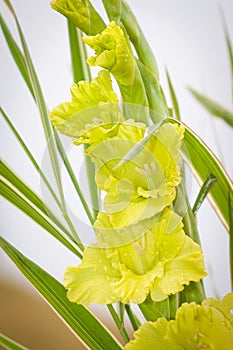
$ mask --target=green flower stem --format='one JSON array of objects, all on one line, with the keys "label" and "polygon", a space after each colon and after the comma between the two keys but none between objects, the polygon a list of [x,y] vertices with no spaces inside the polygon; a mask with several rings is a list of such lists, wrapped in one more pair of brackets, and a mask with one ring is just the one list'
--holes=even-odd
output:
[{"label": "green flower stem", "polygon": [[127,304],[125,305],[125,309],[126,311],[128,316],[134,330],[135,331],[139,328],[141,323],[140,322],[133,312],[132,311],[132,310],[129,304]]},{"label": "green flower stem", "polygon": [[130,339],[125,328],[123,324],[119,318],[112,304],[108,304],[107,306],[110,313],[113,318],[113,319],[115,322],[115,323],[120,331],[126,343],[130,341]]},{"label": "green flower stem", "polygon": [[[68,20],[68,27],[70,47],[72,63],[73,72],[73,76],[74,82],[78,83],[81,80],[86,80],[91,81],[91,75],[89,67],[86,63],[87,56],[86,53],[86,49],[84,44],[82,40],[82,32],[78,29]],[[93,224],[93,216],[95,221],[98,214],[99,204],[98,192],[97,187],[95,181],[95,167],[89,158],[90,157],[85,156],[86,169],[87,173],[89,188],[91,199],[93,211],[92,222]],[[87,146],[83,148],[86,149]]]},{"label": "green flower stem", "polygon": [[[201,246],[201,242],[194,215],[188,201],[187,195],[183,178],[178,188],[176,201],[174,206],[177,213],[183,217],[184,230],[186,234],[190,237],[197,243]],[[187,287],[184,288],[192,291],[188,295],[192,295],[192,299],[187,301],[195,301],[199,303],[206,298],[203,282],[202,280],[199,282],[194,282]],[[182,294],[185,292],[181,292]]]},{"label": "green flower stem", "polygon": [[[93,215],[94,219],[96,219],[99,211],[99,204],[98,191],[95,180],[95,166],[91,161],[89,157],[85,156],[85,160],[87,173],[89,188],[91,199],[93,211]],[[88,146],[83,147],[86,149],[87,147]]]},{"label": "green flower stem", "polygon": [[154,302],[149,295],[146,300],[141,304],[138,305],[142,313],[148,322],[149,321],[155,321],[160,317],[164,317],[169,320],[170,318],[170,305],[169,298],[166,299],[160,302]]},{"label": "green flower stem", "polygon": [[156,75],[157,79],[159,75],[156,61],[153,52],[150,47],[148,42],[145,37],[134,15],[129,7],[125,1],[113,0],[115,1],[102,0],[103,3],[109,18],[111,20],[121,21],[123,24],[128,34],[130,39],[134,46],[139,58],[145,66],[150,67],[151,71]]}]

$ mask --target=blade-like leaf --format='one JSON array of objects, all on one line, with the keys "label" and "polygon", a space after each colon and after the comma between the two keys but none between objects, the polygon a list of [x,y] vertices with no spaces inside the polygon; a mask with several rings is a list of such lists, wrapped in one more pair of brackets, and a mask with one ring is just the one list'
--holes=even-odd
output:
[{"label": "blade-like leaf", "polygon": [[48,217],[68,236],[73,237],[60,221],[52,212],[46,205],[33,190],[26,185],[19,177],[7,164],[7,163],[2,160],[0,160],[0,175],[4,178],[12,185],[24,196],[42,212]]},{"label": "blade-like leaf", "polygon": [[30,92],[34,97],[33,89],[28,74],[26,65],[25,60],[20,49],[19,48],[17,44],[13,38],[7,26],[7,25],[1,15],[0,16],[0,24],[7,43],[10,51],[19,70],[28,87]]},{"label": "blade-like leaf", "polygon": [[20,253],[17,249],[7,242],[4,238],[0,237],[0,245],[2,248],[28,280],[29,280],[61,318],[73,331],[90,349],[97,350],[104,350],[109,349],[114,350],[118,350],[122,348],[118,342],[114,338],[90,311],[86,308],[80,305],[72,303],[67,299],[64,287],[55,279],[33,262]]},{"label": "blade-like leaf", "polygon": [[213,185],[217,180],[217,179],[213,174],[209,174],[205,181],[204,182],[199,192],[195,202],[192,210],[194,215],[196,215],[198,211],[204,200],[208,194],[210,190]]},{"label": "blade-like leaf", "polygon": [[0,112],[13,133],[18,141],[30,160],[37,172],[40,174],[41,178],[51,194],[57,204],[60,209],[61,207],[61,206],[60,202],[44,174],[33,156],[29,149],[20,135],[6,114],[0,106]]},{"label": "blade-like leaf", "polygon": [[[210,190],[208,198],[214,209],[225,227],[229,232],[229,212],[228,193],[233,191],[232,183],[228,175],[225,171],[220,162],[208,147],[189,127],[185,125],[185,134],[184,141],[185,147],[182,148],[183,155],[185,156],[187,161],[192,167],[198,179],[201,183],[204,182],[210,173],[218,179],[214,186]],[[169,121],[174,123],[175,122],[181,124],[180,122],[172,118],[168,118]]]},{"label": "blade-like leaf", "polygon": [[14,341],[2,334],[0,334],[0,345],[2,345],[5,349],[10,350],[28,350],[27,348],[21,345],[20,345]]},{"label": "blade-like leaf", "polygon": [[80,258],[82,257],[82,253],[77,245],[68,237],[52,222],[50,218],[45,215],[44,213],[25,197],[22,193],[3,177],[1,175],[0,180],[0,194],[6,199],[17,207],[41,226],[48,232],[54,236],[58,240]]},{"label": "blade-like leaf", "polygon": [[229,233],[230,233],[229,247],[230,255],[230,266],[231,280],[232,292],[233,290],[233,195],[232,190],[231,192],[229,188],[229,215],[230,221],[229,225],[230,229]]},{"label": "blade-like leaf", "polygon": [[11,4],[10,0],[4,0],[4,1],[13,15],[17,28],[22,46],[26,65],[30,79],[34,94],[37,105],[39,110],[44,131],[48,147],[52,167],[56,181],[60,196],[63,215],[66,220],[73,235],[77,243],[82,247],[82,244],[78,235],[68,215],[62,187],[62,183],[61,179],[59,162],[58,157],[58,152],[56,147],[56,143],[54,139],[53,130],[50,121],[47,108],[42,91],[39,80],[36,73],[22,30],[15,12]]},{"label": "blade-like leaf", "polygon": [[90,211],[87,203],[84,197],[77,180],[71,165],[66,154],[60,139],[57,133],[57,131],[53,131],[55,132],[55,137],[58,149],[58,150],[63,161],[67,171],[71,179],[75,189],[79,197],[85,211],[89,219],[91,224],[94,224],[94,220],[92,215]]},{"label": "blade-like leaf", "polygon": [[179,120],[181,120],[180,112],[179,110],[179,106],[175,91],[169,74],[167,69],[166,71],[167,79],[169,87],[170,94],[174,111],[174,117]]},{"label": "blade-like leaf", "polygon": [[219,118],[223,120],[227,123],[232,127],[233,127],[233,113],[229,111],[225,108],[204,95],[203,95],[199,93],[193,89],[189,89],[192,94],[197,100],[197,101],[201,103],[203,107],[204,107],[214,116]]},{"label": "blade-like leaf", "polygon": [[222,12],[222,19],[225,35],[225,39],[228,51],[228,54],[231,68],[231,72],[232,88],[232,98],[233,96],[233,48],[232,46],[230,37],[226,22],[223,11]]}]

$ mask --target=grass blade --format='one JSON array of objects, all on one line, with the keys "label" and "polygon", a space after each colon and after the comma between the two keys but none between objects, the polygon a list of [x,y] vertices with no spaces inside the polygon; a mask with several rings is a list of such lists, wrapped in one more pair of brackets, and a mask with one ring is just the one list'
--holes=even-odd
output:
[{"label": "grass blade", "polygon": [[227,45],[228,53],[231,69],[232,89],[232,98],[233,96],[233,48],[231,42],[229,33],[226,22],[223,11],[221,11],[222,16],[222,20],[224,29],[226,45]]},{"label": "grass blade", "polygon": [[61,207],[61,206],[60,202],[53,189],[49,183],[46,177],[39,166],[29,149],[22,138],[17,131],[6,114],[0,106],[0,112],[13,133],[25,152],[36,170],[39,173],[42,180],[46,186],[57,204],[60,209]]},{"label": "grass blade", "polygon": [[130,341],[130,339],[125,328],[124,329],[124,325],[118,316],[113,306],[111,305],[113,304],[108,304],[110,305],[107,305],[109,311],[113,319],[119,330],[120,330],[123,337],[126,343]]},{"label": "grass blade", "polygon": [[28,280],[29,280],[61,318],[71,329],[90,349],[97,350],[104,350],[109,349],[114,350],[118,350],[122,348],[113,337],[106,329],[88,309],[80,305],[72,303],[67,299],[64,287],[55,279],[33,262],[24,256],[15,248],[4,239],[5,238],[0,237],[0,245],[2,248]]},{"label": "grass blade", "polygon": [[62,144],[58,135],[56,131],[54,131],[55,133],[55,137],[57,145],[58,150],[61,157],[63,161],[69,175],[71,179],[76,191],[79,197],[84,209],[89,219],[91,224],[94,224],[94,220],[92,215],[90,211],[87,203],[84,197],[79,185],[72,168],[67,156],[65,152]]},{"label": "grass blade", "polygon": [[214,184],[217,180],[217,179],[213,174],[209,174],[205,181],[204,181],[202,186],[197,197],[192,210],[194,215],[196,215],[198,210],[200,209],[200,207],[208,194],[210,190]]},{"label": "grass blade", "polygon": [[193,89],[189,89],[189,90],[196,99],[204,108],[208,110],[208,112],[212,114],[214,116],[219,118],[223,120],[227,123],[232,127],[233,127],[233,113],[229,111],[225,108],[204,95],[203,95],[199,93]]},{"label": "grass blade", "polygon": [[28,350],[27,348],[21,345],[20,345],[14,341],[2,334],[0,334],[0,345],[2,345],[5,349],[10,350]]},{"label": "grass blade", "polygon": [[233,203],[233,194],[231,190],[229,188],[229,215],[230,221],[229,225],[230,229],[229,233],[230,233],[229,247],[230,253],[230,268],[231,278],[231,282],[232,292],[233,290]]},{"label": "grass blade", "polygon": [[[204,142],[185,124],[185,132],[184,141],[185,147],[182,148],[183,155],[185,156],[187,161],[192,167],[197,178],[200,183],[204,182],[210,173],[218,179],[214,186],[210,190],[208,198],[215,211],[219,217],[226,229],[229,231],[229,225],[230,221],[229,214],[229,200],[228,196],[229,190],[232,194],[233,188],[232,183],[228,175],[225,171],[220,162]],[[169,121],[175,123],[180,123],[179,121],[172,118],[168,118]]]},{"label": "grass blade", "polygon": [[33,190],[28,187],[19,177],[7,164],[7,163],[2,160],[0,160],[0,175],[3,177],[12,185],[25,197],[42,212],[52,220],[67,236],[72,237],[71,233],[69,232],[59,220],[46,205]]},{"label": "grass blade", "polygon": [[30,79],[28,73],[27,68],[24,57],[16,42],[14,40],[2,16],[0,14],[0,24],[5,38],[13,58],[22,76],[28,87],[28,88],[34,98],[34,94]]},{"label": "grass blade", "polygon": [[33,90],[35,98],[40,114],[42,123],[44,130],[45,135],[48,146],[50,158],[59,193],[61,201],[62,213],[77,243],[82,249],[82,244],[78,235],[68,215],[63,191],[62,186],[60,171],[58,156],[52,128],[49,117],[46,104],[43,95],[39,81],[31,58],[22,30],[17,17],[13,8],[9,0],[4,0],[4,1],[13,15],[17,28],[22,46],[25,59],[26,66]]},{"label": "grass blade", "polygon": [[169,74],[167,69],[166,71],[167,79],[169,87],[170,94],[174,111],[174,117],[179,120],[181,120],[180,112],[179,110],[179,106],[175,91]]},{"label": "grass blade", "polygon": [[1,176],[0,179],[0,194],[7,200],[13,204],[17,207],[37,223],[58,240],[65,246],[80,258],[82,258],[82,252],[75,242],[60,230],[53,222],[50,217],[49,217],[34,204],[27,199],[24,195],[5,178]]}]

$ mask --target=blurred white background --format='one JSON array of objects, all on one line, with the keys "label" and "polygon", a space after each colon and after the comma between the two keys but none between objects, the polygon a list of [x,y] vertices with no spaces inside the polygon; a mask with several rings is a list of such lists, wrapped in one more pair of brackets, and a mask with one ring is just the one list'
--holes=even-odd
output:
[{"label": "blurred white background", "polygon": [[[222,121],[213,119],[193,98],[187,90],[187,86],[192,87],[214,99],[232,111],[232,90],[230,69],[220,12],[220,7],[223,11],[233,41],[233,0],[143,0],[130,0],[128,2],[135,14],[155,54],[159,67],[162,85],[169,101],[169,96],[165,74],[165,66],[168,68],[178,97],[183,120],[201,136],[222,161],[230,176],[233,172],[232,155],[232,130]],[[34,1],[22,0],[12,0],[23,29],[44,93],[45,98],[50,109],[61,102],[69,99],[69,89],[72,82],[72,77],[66,21],[64,17],[52,10],[47,0]],[[1,210],[0,233],[28,257],[33,260],[61,281],[67,266],[78,264],[77,259],[57,241],[13,206],[1,198]],[[0,103],[28,145],[40,165],[46,146],[38,111],[12,59],[2,34],[0,32]],[[209,275],[205,281],[208,296],[222,296],[230,291],[228,241],[228,234],[206,200],[198,213],[198,222]],[[1,155],[14,170],[42,197],[40,179],[4,121],[0,119],[1,136],[0,141]],[[16,281],[26,287],[30,286],[2,251],[0,251],[0,277]],[[73,163],[77,173],[82,164],[81,151],[72,149],[71,154]],[[16,29],[11,16],[1,1],[0,8],[1,12],[15,35]],[[192,204],[198,192],[198,188],[193,180],[189,187]],[[101,1],[93,1],[99,11],[103,13]],[[72,208],[80,218],[80,207],[73,204]],[[79,233],[82,228],[78,227]]]}]

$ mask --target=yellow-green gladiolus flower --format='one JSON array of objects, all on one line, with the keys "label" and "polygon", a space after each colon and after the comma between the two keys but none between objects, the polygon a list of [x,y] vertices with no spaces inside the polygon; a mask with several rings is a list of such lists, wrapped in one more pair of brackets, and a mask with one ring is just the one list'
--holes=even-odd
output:
[{"label": "yellow-green gladiolus flower", "polygon": [[92,82],[81,81],[77,84],[73,84],[71,88],[71,102],[66,102],[61,104],[50,112],[50,117],[56,129],[65,134],[73,138],[76,144],[80,144],[85,143],[90,144],[102,141],[106,138],[117,134],[119,122],[124,120],[124,118],[117,103],[118,101],[117,94],[113,91],[109,72],[102,70]]},{"label": "yellow-green gladiolus flower", "polygon": [[135,333],[135,340],[131,341],[125,346],[124,350],[170,350],[179,350],[183,349],[188,350],[204,349],[223,350],[232,350],[233,342],[233,292],[224,297],[221,302],[213,298],[209,298],[203,301],[201,305],[198,305],[193,302],[189,304],[185,303],[178,309],[175,320],[168,321],[164,318],[160,318],[155,322],[147,322],[140,327]]},{"label": "yellow-green gladiolus flower", "polygon": [[134,224],[142,220],[150,218],[161,211],[172,203],[176,195],[176,187],[180,181],[180,149],[184,131],[183,127],[179,127],[171,124],[165,124],[160,127],[158,131],[135,157],[122,165],[119,165],[121,161],[130,150],[133,147],[142,139],[146,128],[141,124],[127,122],[120,124],[117,137],[112,138],[105,141],[92,148],[89,153],[93,162],[97,163],[96,178],[97,187],[107,192],[104,201],[104,207],[109,215],[109,219],[114,229]]},{"label": "yellow-green gladiolus flower", "polygon": [[192,281],[198,281],[206,275],[202,252],[200,246],[187,236],[182,229],[182,218],[166,207],[163,213],[159,216],[151,229],[144,234],[140,238],[129,244],[115,248],[104,248],[100,247],[96,244],[88,247],[85,249],[82,263],[77,267],[68,267],[65,273],[64,281],[64,285],[68,290],[67,295],[70,301],[85,305],[93,303],[106,304],[118,301],[125,303],[131,302],[141,304],[149,294],[154,301],[160,301],[166,299],[168,295],[184,290],[184,285],[188,285]]}]

